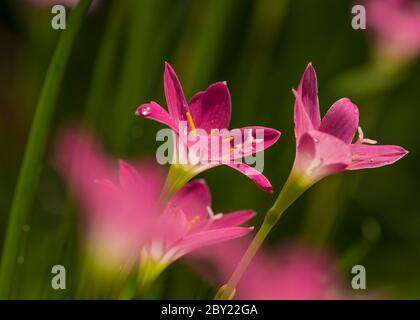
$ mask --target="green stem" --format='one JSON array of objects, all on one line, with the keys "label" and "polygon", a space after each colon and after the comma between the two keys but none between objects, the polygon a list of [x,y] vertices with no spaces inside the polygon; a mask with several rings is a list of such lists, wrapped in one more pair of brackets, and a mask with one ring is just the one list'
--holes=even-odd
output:
[{"label": "green stem", "polygon": [[142,298],[146,298],[150,288],[155,281],[167,267],[169,265],[159,262],[155,261],[151,260],[146,260],[141,262],[138,272],[138,285],[137,292],[138,296]]},{"label": "green stem", "polygon": [[175,164],[171,164],[164,186],[161,199],[164,201],[167,200],[180,189],[197,174],[197,173],[190,169],[186,166]]},{"label": "green stem", "polygon": [[269,211],[267,212],[262,225],[233,273],[227,284],[220,288],[214,299],[219,300],[232,299],[235,293],[235,289],[247,268],[271,230],[280,218],[285,210],[314,183],[296,175],[292,172],[285,184],[276,201]]},{"label": "green stem", "polygon": [[6,299],[9,295],[11,287],[21,235],[22,228],[27,218],[30,206],[32,205],[41,167],[41,163],[50,126],[50,123],[54,112],[59,91],[63,78],[64,73],[70,54],[72,47],[82,23],[84,17],[90,5],[91,0],[81,0],[72,13],[69,20],[68,27],[63,33],[59,41],[50,64],[39,99],[36,110],[17,183],[12,203],[0,267],[0,299]]}]

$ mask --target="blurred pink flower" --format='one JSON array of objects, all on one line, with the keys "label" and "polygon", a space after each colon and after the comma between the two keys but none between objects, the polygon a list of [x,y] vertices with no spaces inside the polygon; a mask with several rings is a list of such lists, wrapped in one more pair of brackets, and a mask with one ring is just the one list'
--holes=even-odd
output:
[{"label": "blurred pink flower", "polygon": [[407,59],[413,58],[420,54],[420,2],[411,0],[367,0],[366,5],[367,21],[368,29],[372,29],[376,38],[379,49],[392,57]]},{"label": "blurred pink flower", "polygon": [[138,260],[164,268],[180,257],[201,247],[240,237],[253,229],[239,226],[254,216],[254,212],[249,210],[236,212],[229,214],[213,214],[210,201],[210,193],[204,180],[195,180],[185,185],[166,203],[159,200],[163,182],[161,173],[151,164],[141,164],[138,171],[124,161],[119,161],[118,171],[92,138],[85,134],[81,134],[76,131],[65,131],[58,140],[58,159],[59,169],[69,183],[85,213],[82,217],[84,221],[90,253],[102,264],[111,269],[131,269]]},{"label": "blurred pink flower", "polygon": [[[246,175],[265,191],[272,192],[272,187],[267,178],[255,169],[244,163],[235,160],[261,151],[273,145],[280,138],[280,132],[274,129],[257,126],[235,129],[222,134],[223,130],[228,131],[231,115],[231,101],[229,91],[225,82],[218,82],[208,87],[206,91],[198,92],[187,104],[181,85],[175,72],[170,65],[166,62],[164,74],[164,90],[169,113],[155,102],[140,105],[137,109],[136,115],[151,119],[168,125],[173,131],[178,139],[184,141],[189,133],[200,135],[199,131],[206,135],[211,146],[214,140],[229,140],[230,146],[225,152],[217,147],[216,156],[211,156],[212,152],[208,149],[210,163],[206,164],[189,164],[189,169],[197,174],[212,167],[225,164]],[[187,141],[187,149],[193,145],[195,141]],[[241,135],[244,139],[238,142],[235,136]],[[180,130],[182,122],[186,123],[185,130]],[[258,130],[263,133],[261,137],[256,134]],[[226,158],[231,161],[224,162]]]},{"label": "blurred pink flower", "polygon": [[[327,253],[315,250],[303,245],[294,244],[281,246],[275,250],[260,250],[250,264],[236,288],[235,298],[242,300],[291,300],[336,299],[344,298],[341,280],[336,271],[334,259]],[[199,251],[194,256],[193,265],[197,267],[203,262],[211,262],[213,269],[206,269],[202,267],[198,269],[216,286],[226,283],[247,248],[246,243],[236,241],[220,246],[215,246]]]},{"label": "blurred pink flower", "polygon": [[[374,145],[376,141],[369,139],[365,139],[362,130],[358,127],[359,117],[358,107],[346,98],[341,99],[334,103],[321,121],[318,99],[317,84],[317,77],[314,69],[310,63],[304,73],[297,91],[294,91],[295,99],[294,115],[296,144],[296,157],[293,171],[310,182],[315,182],[329,175],[348,170],[354,170],[379,167],[392,164],[402,158],[408,152],[401,147],[393,145]],[[355,133],[358,129],[359,135],[357,141],[352,143]]]}]

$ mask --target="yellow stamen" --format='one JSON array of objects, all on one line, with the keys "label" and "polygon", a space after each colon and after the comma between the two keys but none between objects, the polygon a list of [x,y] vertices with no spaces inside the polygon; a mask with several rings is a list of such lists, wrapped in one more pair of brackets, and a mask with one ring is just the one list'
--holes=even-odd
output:
[{"label": "yellow stamen", "polygon": [[229,142],[233,140],[235,138],[232,136],[229,137],[224,139],[224,141],[229,141]]},{"label": "yellow stamen", "polygon": [[194,135],[195,135],[196,129],[193,119],[190,113],[191,112],[186,112],[187,119],[190,126],[191,130],[193,134]]},{"label": "yellow stamen", "polygon": [[211,128],[210,136],[211,136],[219,129],[214,128],[212,130]]},{"label": "yellow stamen", "polygon": [[235,148],[231,147],[230,150],[230,151],[232,154],[235,150]]},{"label": "yellow stamen", "polygon": [[200,216],[197,215],[195,216],[189,221],[187,226],[187,230],[189,230],[200,220]]}]

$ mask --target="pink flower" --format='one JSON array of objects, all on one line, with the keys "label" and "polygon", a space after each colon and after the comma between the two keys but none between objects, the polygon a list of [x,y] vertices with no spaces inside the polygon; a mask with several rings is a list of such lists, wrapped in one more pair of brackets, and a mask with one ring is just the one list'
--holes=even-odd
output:
[{"label": "pink flower", "polygon": [[195,180],[185,185],[166,203],[159,200],[163,184],[162,176],[155,166],[143,163],[138,170],[124,161],[119,161],[119,168],[114,168],[113,162],[109,160],[93,139],[87,135],[72,131],[64,133],[58,140],[58,162],[60,171],[69,183],[84,211],[82,217],[90,254],[99,265],[111,270],[131,270],[140,258],[140,264],[152,265],[157,270],[156,275],[171,263],[188,253],[202,247],[240,237],[250,232],[251,228],[239,226],[254,216],[254,212],[247,210],[224,215],[220,213],[214,215],[211,208],[210,193],[204,180]]},{"label": "pink flower", "polygon": [[[231,101],[229,91],[225,82],[218,82],[208,87],[206,91],[200,92],[193,96],[187,104],[182,88],[175,72],[170,65],[166,63],[164,75],[164,90],[169,113],[155,102],[140,105],[137,109],[136,115],[151,119],[168,125],[176,135],[178,141],[185,142],[189,151],[195,145],[197,138],[205,136],[208,145],[214,146],[215,142],[228,141],[228,149],[220,150],[218,143],[216,149],[211,147],[203,151],[209,163],[187,163],[187,170],[196,174],[213,167],[224,164],[247,175],[260,187],[265,191],[272,192],[272,186],[265,176],[255,169],[245,163],[236,161],[240,158],[259,152],[273,145],[280,138],[280,132],[274,129],[261,127],[249,127],[231,130],[227,129],[229,125],[231,116]],[[184,130],[180,129],[185,122]]]},{"label": "pink flower", "polygon": [[[274,250],[260,250],[250,264],[236,288],[235,298],[242,300],[280,300],[337,299],[344,298],[344,292],[341,285],[341,279],[335,269],[334,259],[327,253],[315,250],[303,245],[284,245]],[[247,247],[244,242],[235,241],[221,246],[213,246],[194,255],[193,265],[199,268],[199,261],[206,262],[210,261],[213,268],[208,268],[204,275],[216,286],[226,283]],[[207,269],[201,267],[200,272]]]},{"label": "pink flower", "polygon": [[379,48],[393,57],[397,57],[407,59],[413,58],[420,53],[420,3],[410,0],[369,0],[366,4],[367,19],[368,29],[372,29],[376,38]]},{"label": "pink flower", "polygon": [[[359,124],[359,114],[357,106],[346,98],[341,99],[334,103],[321,121],[318,101],[316,72],[310,63],[301,80],[298,90],[294,91],[295,99],[294,119],[295,123],[296,151],[296,157],[293,171],[312,184],[326,176],[343,171],[382,167],[394,163],[403,157],[408,152],[401,147],[393,145],[375,145],[376,141],[369,139],[365,139]],[[359,135],[357,141],[352,143],[355,133],[358,129]]]},{"label": "pink flower", "polygon": [[163,212],[158,224],[158,228],[168,232],[158,231],[144,248],[142,252],[142,257],[156,261],[164,264],[168,264],[176,260],[184,255],[202,247],[229,240],[243,236],[249,233],[253,228],[239,226],[255,216],[255,212],[248,210],[232,212],[224,215],[220,213],[214,214],[211,208],[210,192],[204,180],[194,180],[183,187],[172,197]]}]

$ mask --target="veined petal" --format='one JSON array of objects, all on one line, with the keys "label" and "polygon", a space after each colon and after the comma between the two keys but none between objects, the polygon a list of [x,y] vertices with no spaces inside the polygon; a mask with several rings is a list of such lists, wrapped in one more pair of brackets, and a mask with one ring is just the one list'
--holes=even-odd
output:
[{"label": "veined petal", "polygon": [[184,213],[187,220],[192,222],[192,219],[197,219],[204,220],[208,219],[208,209],[211,204],[211,199],[210,192],[207,185],[203,179],[197,179],[185,185],[172,197],[167,206],[167,210],[175,209],[179,209]]},{"label": "veined petal", "polygon": [[298,173],[315,182],[326,176],[342,171],[351,163],[351,157],[350,146],[334,136],[319,131],[313,130],[303,135],[300,140],[297,150],[295,165],[295,169]]},{"label": "veined petal", "polygon": [[230,159],[231,161],[244,158],[262,151],[272,146],[280,137],[281,133],[277,130],[270,128],[258,126],[251,126],[249,127],[238,128],[223,132],[218,132],[209,137],[208,142],[208,158],[213,162],[219,163],[223,162],[224,163]]},{"label": "veined petal", "polygon": [[295,97],[294,112],[294,119],[295,129],[294,127],[296,141],[299,141],[300,137],[307,132],[311,130],[317,129],[317,127],[314,127],[313,123],[309,117],[308,112],[307,114],[306,108],[301,95],[298,91],[292,90]]},{"label": "veined petal", "polygon": [[137,109],[135,113],[138,116],[154,120],[155,121],[165,124],[175,131],[176,132],[178,132],[178,128],[177,124],[174,120],[168,113],[165,109],[155,102],[152,101],[152,102],[145,104],[140,105]]},{"label": "veined petal", "polygon": [[271,184],[269,180],[259,171],[252,167],[244,163],[236,163],[232,162],[232,163],[226,165],[246,175],[247,176],[256,183],[258,187],[267,192],[272,193],[273,189]]},{"label": "veined petal", "polygon": [[168,206],[161,216],[159,222],[157,226],[153,231],[153,238],[162,243],[169,244],[176,242],[184,235],[188,227],[189,221],[184,212],[181,208],[173,206]]},{"label": "veined petal", "polygon": [[218,82],[209,86],[206,91],[200,92],[193,96],[189,103],[189,110],[196,127],[203,129],[210,133],[212,129],[221,129],[228,128],[231,116],[231,100],[229,91],[225,82]]},{"label": "veined petal", "polygon": [[185,109],[187,105],[181,85],[175,72],[173,68],[168,64],[170,63],[165,63],[164,80],[164,86],[165,96],[167,103],[170,115],[176,123],[180,120],[185,120]]},{"label": "veined petal", "polygon": [[[232,139],[234,149],[240,149],[233,153],[238,157],[245,157],[257,153],[266,149],[270,147],[277,142],[281,135],[281,132],[275,129],[259,126],[250,126],[231,130],[233,141]],[[240,143],[236,144],[236,138],[239,134],[239,142]]]},{"label": "veined petal", "polygon": [[[318,96],[317,79],[316,73],[311,63],[309,63],[302,77],[297,91],[301,99],[301,105],[295,105],[295,120],[300,118],[302,120],[308,119],[311,123],[313,129],[318,129],[321,121],[320,116]],[[301,113],[306,112],[306,117]],[[300,137],[302,133],[298,136]]]},{"label": "veined petal", "polygon": [[328,111],[322,120],[319,130],[323,132],[328,133],[335,136],[343,141],[348,144],[352,142],[354,135],[358,127],[359,119],[359,114],[357,106],[351,102],[348,98],[343,98],[334,103]]},{"label": "veined petal", "polygon": [[224,228],[213,230],[204,231],[186,236],[183,240],[176,244],[179,249],[180,254],[177,258],[199,248],[211,245],[241,237],[247,234],[254,229],[251,227],[234,227],[230,228]]},{"label": "veined petal", "polygon": [[380,167],[392,164],[394,163],[403,157],[408,153],[405,149],[399,146],[393,145],[373,145],[355,144],[351,146],[352,156],[352,160],[351,164],[347,168],[347,170],[355,170]]},{"label": "veined petal", "polygon": [[215,220],[212,224],[210,228],[212,229],[217,228],[236,227],[241,225],[251,219],[256,215],[255,211],[249,210],[244,210],[242,211],[238,211],[225,214],[221,217]]}]

